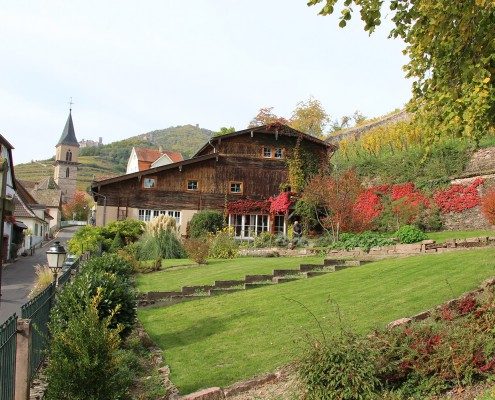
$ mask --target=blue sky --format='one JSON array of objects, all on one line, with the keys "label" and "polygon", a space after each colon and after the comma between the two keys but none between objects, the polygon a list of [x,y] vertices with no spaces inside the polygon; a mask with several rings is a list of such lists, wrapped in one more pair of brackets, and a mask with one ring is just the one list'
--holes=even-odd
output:
[{"label": "blue sky", "polygon": [[405,79],[402,67],[408,60],[401,54],[405,44],[398,40],[386,39],[390,25],[387,21],[371,38],[363,29],[357,15],[346,29],[339,29],[337,16],[318,17],[318,7],[307,7],[305,0],[212,0],[81,1],[75,0],[17,1],[0,0],[0,131],[14,146],[14,163],[50,158],[67,118],[69,97],[73,97],[73,118],[78,139],[102,139],[107,143],[156,129],[189,123],[217,131],[222,125],[243,129],[262,106],[272,106],[278,115],[289,117],[298,102],[313,96],[320,101],[333,119],[359,110],[369,117],[379,116],[404,105],[410,97],[410,82]]}]

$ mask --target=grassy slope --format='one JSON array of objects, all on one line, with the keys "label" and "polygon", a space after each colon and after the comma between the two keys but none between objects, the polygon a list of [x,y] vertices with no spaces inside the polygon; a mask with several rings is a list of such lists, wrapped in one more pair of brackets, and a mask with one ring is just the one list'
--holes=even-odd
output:
[{"label": "grassy slope", "polygon": [[167,291],[180,290],[181,286],[192,285],[200,285],[213,284],[215,280],[230,280],[243,279],[246,274],[270,274],[273,269],[297,269],[301,263],[310,264],[323,263],[323,257],[288,257],[272,258],[248,257],[229,260],[209,260],[207,266],[191,266],[182,269],[166,270],[150,274],[139,275],[137,278],[138,289],[142,292],[155,291]]},{"label": "grassy slope", "polygon": [[291,299],[301,302],[313,312],[326,330],[337,330],[339,325],[334,303],[338,303],[344,326],[363,333],[398,318],[412,315],[476,287],[484,279],[495,274],[494,249],[487,249],[429,255],[393,260],[384,260],[359,268],[349,269],[320,277],[178,304],[164,308],[140,309],[138,313],[140,319],[152,338],[165,352],[166,361],[171,366],[173,382],[179,386],[183,394],[204,387],[225,385],[275,368],[294,359],[300,352],[307,335],[319,335],[315,322],[309,313]]}]

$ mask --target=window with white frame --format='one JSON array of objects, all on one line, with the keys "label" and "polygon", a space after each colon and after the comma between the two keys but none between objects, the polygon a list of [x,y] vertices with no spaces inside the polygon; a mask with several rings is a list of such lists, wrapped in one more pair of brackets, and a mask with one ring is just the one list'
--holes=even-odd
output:
[{"label": "window with white frame", "polygon": [[242,182],[230,182],[230,193],[238,194],[242,194],[243,192],[243,186]]},{"label": "window with white frame", "polygon": [[277,234],[285,234],[285,219],[284,215],[275,215],[274,220],[274,233]]},{"label": "window with white frame", "polygon": [[143,188],[146,189],[152,189],[156,187],[156,178],[154,177],[145,177],[143,180]]},{"label": "window with white frame", "polygon": [[274,158],[281,159],[283,158],[283,149],[281,148],[275,148],[274,151]]},{"label": "window with white frame", "polygon": [[267,158],[271,158],[272,156],[272,149],[269,147],[263,147],[263,157]]},{"label": "window with white frame", "polygon": [[198,190],[198,181],[196,180],[188,180],[187,186],[187,190]]},{"label": "window with white frame", "polygon": [[148,222],[157,217],[161,215],[166,215],[175,218],[177,226],[180,225],[181,219],[181,212],[176,210],[157,210],[143,209],[139,209],[138,212],[138,219],[145,222]]},{"label": "window with white frame", "polygon": [[247,238],[253,238],[263,232],[269,231],[269,220],[268,215],[254,214],[241,215],[239,214],[231,214],[229,217],[229,226],[234,227],[234,233],[235,237],[240,239]]}]

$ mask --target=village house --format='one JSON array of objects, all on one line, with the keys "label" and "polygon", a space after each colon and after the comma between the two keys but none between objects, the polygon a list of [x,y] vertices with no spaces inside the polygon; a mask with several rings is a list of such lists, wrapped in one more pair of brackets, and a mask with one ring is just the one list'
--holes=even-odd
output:
[{"label": "village house", "polygon": [[22,236],[22,230],[25,228],[22,223],[16,222],[13,215],[14,205],[13,201],[16,189],[12,152],[13,146],[0,134],[0,153],[2,160],[6,160],[5,166],[6,170],[6,178],[4,183],[5,187],[5,193],[1,195],[5,198],[0,199],[3,203],[3,227],[2,250],[3,261],[10,259],[11,255],[14,251],[17,243]]},{"label": "village house", "polygon": [[133,147],[127,165],[126,174],[145,170],[182,161],[183,159],[182,154],[180,153],[167,150],[163,150],[160,145],[160,149],[156,149],[141,147]]},{"label": "village house", "polygon": [[18,250],[18,254],[42,244],[43,240],[48,239],[50,222],[53,218],[44,204],[39,204],[23,185],[16,179],[16,193],[14,197],[14,215],[16,222],[22,222],[26,228],[24,235],[24,241]]},{"label": "village house", "polygon": [[[285,233],[287,228],[287,215],[271,215],[263,206],[256,210],[256,205],[280,193],[282,188],[289,192],[287,159],[291,157],[296,146],[322,168],[328,165],[328,161],[336,147],[319,139],[278,123],[243,130],[212,138],[192,158],[92,183],[92,193],[97,204],[96,217],[96,224],[101,226],[112,221],[133,218],[148,221],[162,214],[168,215],[175,218],[181,234],[185,235],[188,222],[196,212],[206,209],[222,211],[228,214],[229,225],[234,226],[237,238],[249,238],[261,232]],[[229,205],[240,200],[251,201],[255,208],[229,212]]]}]

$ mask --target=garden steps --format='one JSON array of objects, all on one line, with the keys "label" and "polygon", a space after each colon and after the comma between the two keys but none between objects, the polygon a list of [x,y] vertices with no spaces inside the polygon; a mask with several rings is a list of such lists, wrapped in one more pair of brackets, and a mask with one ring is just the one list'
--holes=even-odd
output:
[{"label": "garden steps", "polygon": [[144,305],[153,304],[157,301],[165,299],[188,300],[201,298],[216,295],[236,292],[242,290],[247,290],[279,284],[319,276],[349,268],[363,265],[370,262],[362,260],[326,259],[322,264],[300,264],[299,269],[276,269],[270,274],[247,275],[241,280],[216,280],[213,285],[205,285],[183,286],[181,291],[167,292],[150,292],[143,295],[140,301],[140,305]]}]

